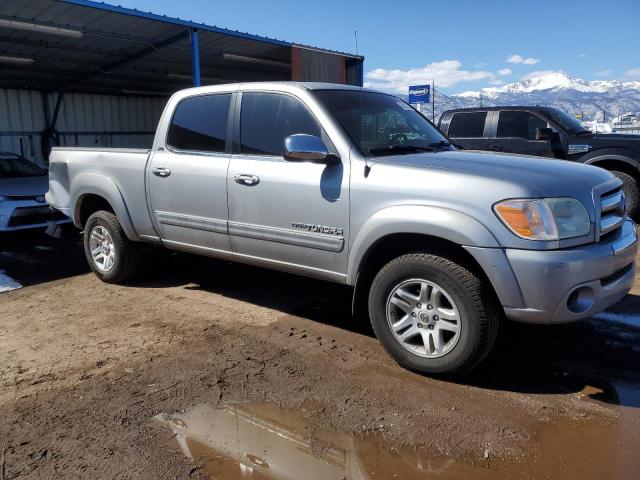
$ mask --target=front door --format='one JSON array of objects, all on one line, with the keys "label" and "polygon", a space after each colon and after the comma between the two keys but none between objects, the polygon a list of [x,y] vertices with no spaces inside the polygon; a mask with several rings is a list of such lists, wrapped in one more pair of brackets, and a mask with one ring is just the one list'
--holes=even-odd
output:
[{"label": "front door", "polygon": [[547,128],[548,124],[545,120],[533,113],[527,111],[509,110],[504,110],[499,112],[497,123],[495,143],[501,146],[501,151],[505,152],[546,157],[554,157],[552,146],[550,141],[536,140],[536,130],[539,128]]},{"label": "front door", "polygon": [[165,147],[161,147],[154,152],[147,178],[152,212],[161,237],[165,243],[176,248],[198,247],[214,251],[230,252],[230,242],[227,230],[228,213],[226,180],[230,157],[226,152],[230,129],[229,115],[232,93],[193,96],[183,99],[177,106],[169,127]]},{"label": "front door", "polygon": [[317,276],[338,278],[346,272],[349,216],[349,161],[343,157],[341,164],[331,166],[321,163],[287,161],[283,157],[283,138],[293,134],[312,134],[323,139],[331,152],[334,148],[312,113],[298,98],[288,94],[264,92],[243,92],[241,96],[240,120],[235,123],[239,129],[238,153],[232,156],[228,178],[229,204],[229,229],[234,255],[243,256],[254,263],[274,264],[281,268]]}]

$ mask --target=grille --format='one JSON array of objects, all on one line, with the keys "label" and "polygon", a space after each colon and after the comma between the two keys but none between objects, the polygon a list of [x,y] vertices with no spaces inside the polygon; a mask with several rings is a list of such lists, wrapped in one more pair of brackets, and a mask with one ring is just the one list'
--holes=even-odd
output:
[{"label": "grille", "polygon": [[630,264],[618,270],[611,275],[601,279],[601,285],[606,286],[611,284],[618,280],[628,273],[633,267],[633,263]]},{"label": "grille", "polygon": [[602,195],[600,199],[601,216],[600,217],[600,239],[604,240],[609,237],[622,227],[625,221],[626,211],[626,205],[624,193],[621,187],[619,187]]},{"label": "grille", "polygon": [[47,205],[42,207],[27,207],[15,209],[8,223],[8,226],[21,226],[46,223],[47,221],[54,220],[56,221],[66,219],[65,215],[58,211],[52,211]]}]

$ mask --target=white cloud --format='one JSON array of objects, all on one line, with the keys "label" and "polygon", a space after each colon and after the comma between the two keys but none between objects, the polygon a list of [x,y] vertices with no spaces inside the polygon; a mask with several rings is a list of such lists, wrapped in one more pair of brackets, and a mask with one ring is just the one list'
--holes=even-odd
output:
[{"label": "white cloud", "polygon": [[537,64],[540,60],[535,58],[529,57],[526,58],[518,54],[510,54],[505,61],[508,63],[518,64],[531,65]]},{"label": "white cloud", "polygon": [[582,59],[587,57],[587,54],[586,53],[582,53],[578,55],[579,56],[577,57]]},{"label": "white cloud", "polygon": [[406,93],[410,85],[426,84],[435,81],[436,87],[446,88],[454,86],[461,82],[484,80],[493,78],[494,74],[490,72],[481,70],[468,71],[461,69],[462,63],[456,60],[445,60],[438,62],[433,62],[424,66],[407,70],[378,68],[366,73],[364,86],[399,93]]},{"label": "white cloud", "polygon": [[626,77],[632,79],[640,79],[640,68],[633,68],[626,71],[625,74]]},{"label": "white cloud", "polygon": [[495,80],[490,80],[488,83],[493,86],[501,86],[505,84],[506,83],[502,80],[498,79],[493,79]]},{"label": "white cloud", "polygon": [[597,78],[608,77],[612,75],[613,71],[610,69],[602,69],[604,70],[600,70],[594,73],[595,78]]},{"label": "white cloud", "polygon": [[539,77],[546,76],[552,74],[563,74],[565,73],[561,70],[544,70],[540,71],[534,71],[522,76],[520,80],[526,80]]},{"label": "white cloud", "polygon": [[512,75],[512,70],[508,68],[503,68],[505,69],[499,69],[497,73],[502,76]]}]

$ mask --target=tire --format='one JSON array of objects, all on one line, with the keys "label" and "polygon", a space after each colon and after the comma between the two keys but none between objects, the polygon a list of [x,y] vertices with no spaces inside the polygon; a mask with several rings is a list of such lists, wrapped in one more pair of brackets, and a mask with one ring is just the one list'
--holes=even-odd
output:
[{"label": "tire", "polygon": [[623,187],[628,207],[628,215],[635,219],[639,219],[640,215],[640,208],[639,201],[640,189],[637,180],[632,176],[626,173],[618,171],[610,171],[623,182]]},{"label": "tire", "polygon": [[[445,257],[423,253],[413,253],[396,258],[384,266],[376,276],[370,289],[368,302],[369,314],[374,332],[389,354],[401,365],[411,370],[428,374],[456,376],[470,372],[489,354],[496,341],[501,315],[493,296],[484,288],[479,278],[466,268]],[[400,302],[407,293],[413,294],[412,302]],[[414,303],[425,285],[421,302]],[[439,335],[440,352],[435,348],[436,339]],[[398,336],[410,335],[404,342]],[[442,311],[442,319],[435,314]],[[394,334],[392,323],[398,330]],[[453,331],[457,323],[457,333]],[[452,320],[457,315],[458,321]]]},{"label": "tire", "polygon": [[[88,219],[84,228],[84,249],[88,264],[93,272],[104,282],[117,284],[122,283],[131,278],[137,271],[140,261],[140,250],[139,246],[127,238],[115,214],[108,211],[96,211]],[[101,248],[102,259],[92,254],[92,249]],[[105,260],[108,256],[112,260]]]}]

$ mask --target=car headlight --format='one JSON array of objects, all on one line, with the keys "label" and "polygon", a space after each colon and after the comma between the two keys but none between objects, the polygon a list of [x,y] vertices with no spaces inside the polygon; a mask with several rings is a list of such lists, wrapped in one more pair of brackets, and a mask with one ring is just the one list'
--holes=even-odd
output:
[{"label": "car headlight", "polygon": [[591,228],[591,221],[585,206],[578,200],[571,198],[548,198],[546,199],[521,199],[505,200],[494,205],[494,211],[501,220],[513,233],[522,238],[530,240],[550,241],[578,237],[588,234]]}]

